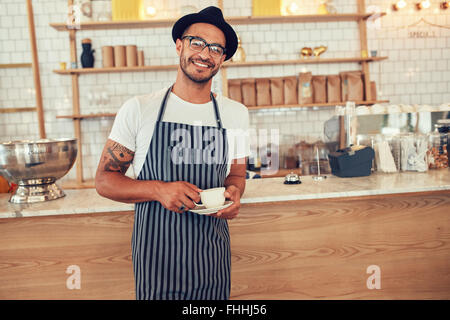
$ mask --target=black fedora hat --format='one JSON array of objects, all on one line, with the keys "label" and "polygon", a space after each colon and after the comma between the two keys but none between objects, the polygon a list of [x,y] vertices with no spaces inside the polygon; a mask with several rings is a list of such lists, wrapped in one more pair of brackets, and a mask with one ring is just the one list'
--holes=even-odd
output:
[{"label": "black fedora hat", "polygon": [[182,37],[183,32],[191,25],[195,23],[206,23],[214,25],[218,28],[224,33],[226,41],[226,56],[225,60],[229,60],[237,50],[238,41],[237,36],[234,30],[224,19],[222,12],[218,7],[211,6],[202,10],[197,13],[189,14],[182,17],[175,23],[172,29],[172,37],[174,42]]}]

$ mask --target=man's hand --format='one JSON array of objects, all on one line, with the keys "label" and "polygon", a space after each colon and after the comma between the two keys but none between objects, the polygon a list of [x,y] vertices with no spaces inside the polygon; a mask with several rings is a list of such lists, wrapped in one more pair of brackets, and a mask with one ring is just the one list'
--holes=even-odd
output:
[{"label": "man's hand", "polygon": [[[183,181],[178,181],[174,182],[162,182],[158,185],[157,190],[158,195],[156,200],[158,201],[167,209],[175,212],[182,213],[195,207],[193,201],[200,202],[200,197],[199,192],[203,191],[193,184]],[[185,210],[179,210],[183,205]]]},{"label": "man's hand", "polygon": [[233,204],[226,208],[218,211],[217,213],[210,215],[218,218],[231,219],[235,218],[238,215],[240,207],[240,199],[241,193],[240,189],[233,185],[228,186],[224,194],[227,200],[228,199],[234,202],[233,203]]}]

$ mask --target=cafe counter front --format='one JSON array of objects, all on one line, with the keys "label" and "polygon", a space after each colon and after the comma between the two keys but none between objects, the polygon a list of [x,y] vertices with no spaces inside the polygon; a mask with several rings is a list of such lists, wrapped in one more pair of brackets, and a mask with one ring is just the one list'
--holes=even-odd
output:
[{"label": "cafe counter front", "polygon": [[[284,178],[248,179],[239,216],[229,222],[232,258],[232,276],[231,299],[450,299],[450,173],[448,168],[424,173],[408,172],[389,174],[376,172],[367,177],[345,178],[330,176],[321,181],[315,181],[309,176],[301,177],[302,184],[284,185]],[[54,201],[24,205],[8,203],[9,194],[0,194],[0,299],[135,299],[131,256],[131,237],[134,219],[133,205],[113,201],[100,197],[94,189],[65,190],[66,197]]]}]

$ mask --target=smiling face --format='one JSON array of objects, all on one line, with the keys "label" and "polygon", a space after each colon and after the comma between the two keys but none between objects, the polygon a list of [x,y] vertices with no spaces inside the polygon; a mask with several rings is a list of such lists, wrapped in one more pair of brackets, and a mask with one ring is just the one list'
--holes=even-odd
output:
[{"label": "smiling face", "polygon": [[[209,52],[209,48],[205,47],[201,52],[194,51],[190,48],[188,39],[183,40],[179,39],[176,42],[177,53],[180,57],[180,65],[181,69],[188,79],[196,83],[206,83],[217,73],[225,58],[225,54],[218,58],[212,57]],[[208,43],[220,44],[221,46],[225,47],[225,37],[222,31],[213,25],[205,23],[194,23],[184,32],[183,36],[194,36],[202,38]]]}]

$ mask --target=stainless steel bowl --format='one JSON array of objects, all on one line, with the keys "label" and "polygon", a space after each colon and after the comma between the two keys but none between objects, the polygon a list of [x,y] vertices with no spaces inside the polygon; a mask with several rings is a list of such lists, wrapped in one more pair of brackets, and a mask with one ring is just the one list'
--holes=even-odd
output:
[{"label": "stainless steel bowl", "polygon": [[64,176],[72,167],[76,159],[77,151],[76,139],[42,139],[40,140],[30,141],[26,140],[5,142],[0,143],[0,175],[4,176],[8,181],[15,183],[19,186],[15,193],[11,197],[10,202],[17,203],[30,203],[57,199],[65,195],[62,189],[56,185],[56,181]]}]

